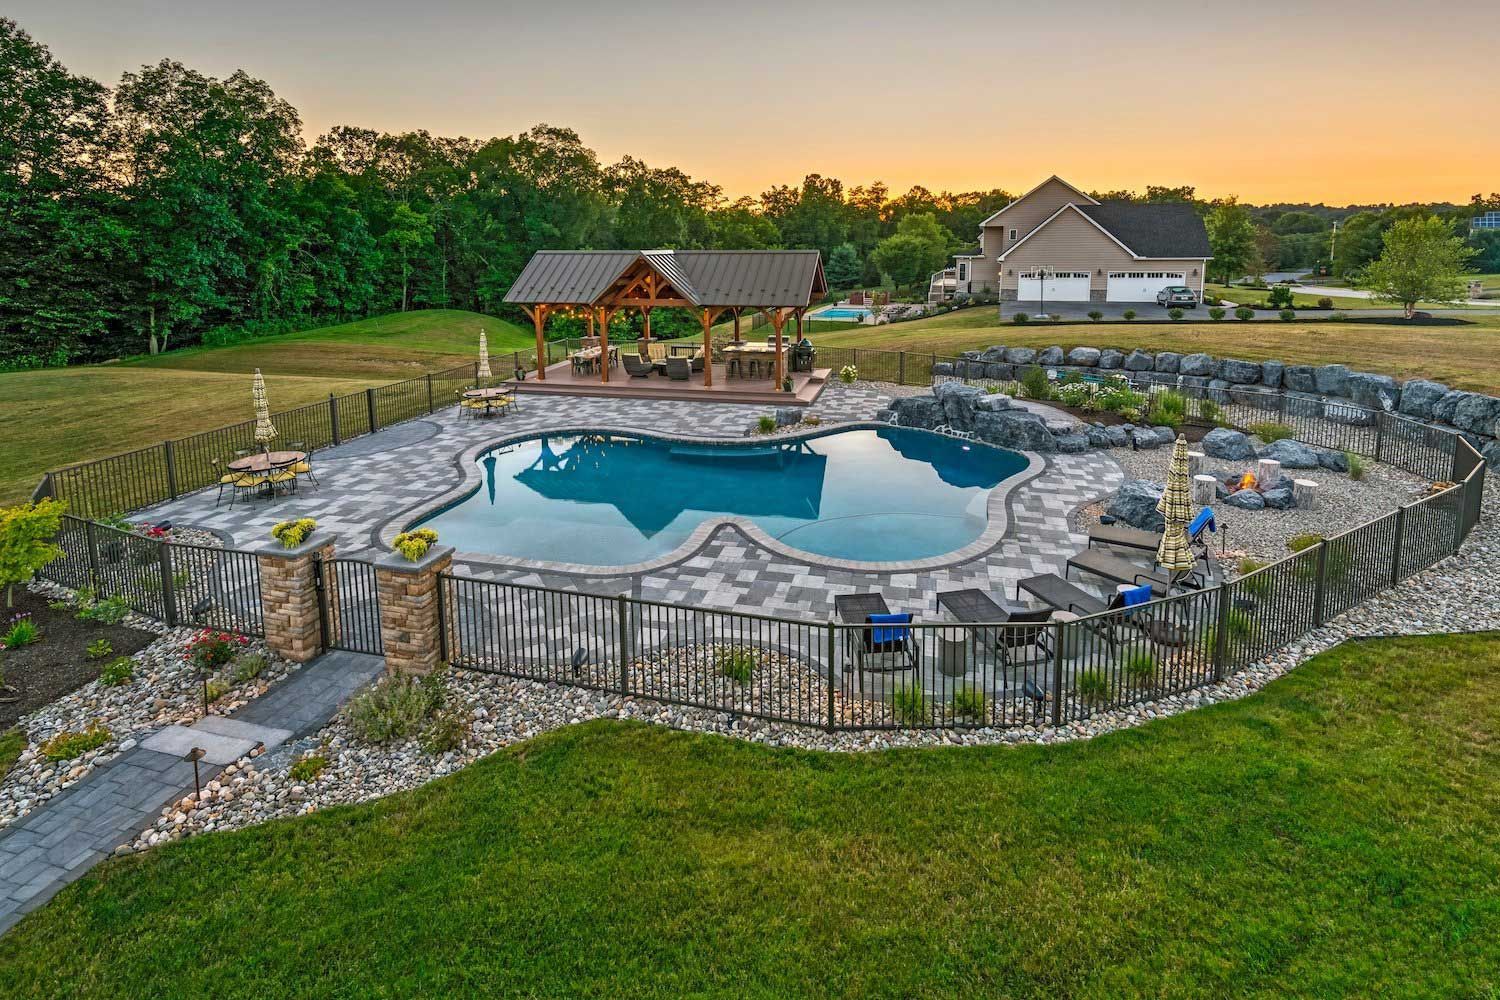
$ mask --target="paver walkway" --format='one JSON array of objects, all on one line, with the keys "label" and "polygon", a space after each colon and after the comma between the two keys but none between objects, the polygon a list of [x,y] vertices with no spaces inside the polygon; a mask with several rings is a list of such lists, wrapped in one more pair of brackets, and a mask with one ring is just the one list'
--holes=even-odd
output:
[{"label": "paver walkway", "polygon": [[205,784],[226,765],[263,742],[267,747],[316,732],[330,719],[345,699],[384,670],[382,658],[341,651],[325,654],[230,717],[209,716],[188,727],[169,727],[146,739],[134,749],[95,769],[87,777],[0,833],[0,934],[157,820],[162,808],[194,789],[194,765],[182,757],[195,745],[207,751],[199,766],[199,779]]}]

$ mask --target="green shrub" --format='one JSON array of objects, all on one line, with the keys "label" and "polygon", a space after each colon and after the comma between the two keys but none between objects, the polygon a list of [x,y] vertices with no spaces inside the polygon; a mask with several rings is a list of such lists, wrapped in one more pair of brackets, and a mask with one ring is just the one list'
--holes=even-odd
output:
[{"label": "green shrub", "polygon": [[1208,310],[1208,314],[1211,320],[1216,321],[1222,321],[1226,314],[1226,310],[1218,306],[1214,306]]},{"label": "green shrub", "polygon": [[430,754],[442,754],[457,749],[462,745],[468,729],[466,720],[459,712],[449,709],[444,709],[437,712],[430,723],[422,732],[419,742],[423,750]]},{"label": "green shrub", "polygon": [[987,715],[987,697],[982,689],[964,686],[955,691],[951,700],[950,709],[953,717],[977,722],[985,719]]},{"label": "green shrub", "polygon": [[1173,390],[1168,390],[1156,394],[1151,399],[1151,416],[1155,423],[1178,430],[1185,421],[1187,410],[1187,399],[1180,393]]},{"label": "green shrub", "polygon": [[113,655],[113,649],[111,644],[107,639],[101,638],[91,641],[86,648],[86,656],[92,660],[99,660]]},{"label": "green shrub", "polygon": [[1075,678],[1074,687],[1075,693],[1078,698],[1088,704],[1095,704],[1103,702],[1108,698],[1109,690],[1109,685],[1107,680],[1101,672],[1091,669],[1087,669],[1080,672]]},{"label": "green shrub", "polygon": [[130,681],[133,677],[133,660],[127,656],[121,656],[116,658],[102,668],[99,675],[99,680],[102,685],[109,687],[120,686]]},{"label": "green shrub", "polygon": [[204,629],[197,632],[185,648],[184,656],[200,673],[207,673],[231,662],[234,658],[249,641],[245,637],[210,629]]},{"label": "green shrub", "polygon": [[918,725],[929,720],[929,709],[925,693],[920,684],[903,683],[893,693],[891,702],[893,711],[898,721],[904,725]]},{"label": "green shrub", "polygon": [[1238,608],[1230,608],[1224,617],[1229,637],[1237,639],[1244,639],[1253,634],[1255,625],[1254,621],[1248,613]]},{"label": "green shrub", "polygon": [[1091,321],[1098,322],[1102,319],[1104,314],[1098,310],[1091,310],[1086,314]]},{"label": "green shrub", "polygon": [[114,596],[99,601],[80,605],[74,618],[109,625],[117,625],[124,621],[130,610],[129,606],[123,598]]},{"label": "green shrub", "polygon": [[1255,311],[1247,306],[1241,306],[1236,308],[1234,314],[1239,321],[1247,321],[1253,319]]},{"label": "green shrub", "polygon": [[996,384],[989,384],[984,387],[984,391],[988,394],[993,395],[1001,393],[1001,387]]},{"label": "green shrub", "polygon": [[315,780],[326,768],[328,764],[327,758],[320,754],[307,753],[297,758],[292,764],[289,770],[289,775],[292,780],[300,784],[306,784]]},{"label": "green shrub", "polygon": [[1123,673],[1131,683],[1138,687],[1148,687],[1155,683],[1157,672],[1157,664],[1153,655],[1148,650],[1135,650],[1127,654],[1122,664]]},{"label": "green shrub", "polygon": [[427,528],[419,528],[411,531],[400,533],[393,540],[393,550],[399,553],[409,561],[416,562],[425,556],[431,545],[437,542],[438,536],[435,530]]},{"label": "green shrub", "polygon": [[42,745],[41,752],[48,761],[58,762],[76,759],[84,754],[105,744],[112,738],[112,732],[107,728],[96,723],[83,732],[61,731]]},{"label": "green shrub", "polygon": [[245,683],[257,677],[269,666],[266,657],[258,653],[248,652],[243,653],[234,660],[231,675],[233,681],[237,684]]},{"label": "green shrub", "polygon": [[18,649],[35,643],[40,640],[42,634],[28,614],[20,614],[12,618],[4,634],[0,638],[0,645],[7,649]]},{"label": "green shrub", "polygon": [[1180,321],[1185,315],[1184,311],[1180,308],[1174,307],[1168,311],[1169,318],[1175,321]]},{"label": "green shrub", "polygon": [[1294,438],[1295,431],[1291,426],[1278,422],[1257,422],[1249,425],[1247,429],[1252,434],[1258,437],[1267,444],[1280,440]]},{"label": "green shrub", "polygon": [[295,548],[308,538],[317,526],[316,520],[311,518],[302,518],[294,520],[279,522],[271,530],[271,536],[282,543],[284,547],[288,549]]},{"label": "green shrub", "polygon": [[1116,387],[1107,390],[1100,395],[1100,404],[1103,409],[1112,412],[1122,413],[1127,410],[1141,411],[1146,405],[1147,401],[1145,394],[1127,388]]},{"label": "green shrub", "polygon": [[1320,534],[1310,533],[1301,533],[1288,538],[1285,545],[1293,554],[1304,551],[1323,541],[1325,537]]},{"label": "green shrub", "polygon": [[1024,369],[1019,380],[1022,393],[1026,398],[1034,400],[1047,400],[1053,397],[1053,392],[1050,380],[1045,370],[1036,366],[1030,366]]},{"label": "green shrub", "polygon": [[1357,481],[1365,478],[1367,470],[1363,457],[1353,452],[1346,451],[1344,454],[1348,467],[1348,474],[1351,479]]},{"label": "green shrub", "polygon": [[775,417],[770,415],[761,415],[757,421],[757,427],[760,433],[765,434],[773,433],[777,428],[777,422]]},{"label": "green shrub", "polygon": [[1318,308],[1323,309],[1332,309],[1334,305],[1333,298],[1324,296],[1319,298],[1317,301]]},{"label": "green shrub", "polygon": [[211,678],[204,684],[204,699],[210,704],[216,702],[225,696],[229,691],[231,686],[226,680],[219,678]]},{"label": "green shrub", "polygon": [[1284,322],[1290,322],[1296,319],[1296,313],[1290,309],[1283,309],[1278,314],[1280,319]]},{"label": "green shrub", "polygon": [[439,672],[420,678],[403,675],[389,675],[381,678],[375,685],[351,698],[345,711],[348,721],[356,736],[370,743],[413,739],[422,733],[446,701],[446,680]]},{"label": "green shrub", "polygon": [[1271,289],[1267,300],[1272,309],[1291,309],[1294,304],[1293,292],[1289,286],[1278,284]]},{"label": "green shrub", "polygon": [[1122,312],[1122,317],[1127,321],[1132,321],[1137,317],[1137,312],[1133,309],[1127,309]]},{"label": "green shrub", "polygon": [[714,657],[714,666],[718,673],[741,684],[749,684],[757,662],[753,651],[740,647],[729,647],[716,650]]},{"label": "green shrub", "polygon": [[1198,416],[1200,420],[1215,426],[1222,426],[1226,423],[1221,406],[1210,399],[1199,399],[1197,403]]},{"label": "green shrub", "polygon": [[858,371],[855,365],[850,364],[842,367],[839,372],[839,378],[842,383],[847,385],[852,384],[858,379]]},{"label": "green shrub", "polygon": [[1012,318],[1012,322],[1017,325],[1023,325],[1029,322],[1030,316],[1024,312],[1018,312],[1013,314]]},{"label": "green shrub", "polygon": [[54,499],[45,499],[37,503],[26,503],[0,510],[0,586],[5,587],[6,607],[14,607],[14,586],[30,580],[34,574],[62,555],[62,549],[52,542],[60,527],[65,504]]},{"label": "green shrub", "polygon": [[1237,569],[1244,590],[1254,596],[1262,598],[1268,596],[1271,591],[1273,582],[1271,577],[1266,574],[1255,575],[1268,564],[1251,557],[1247,556],[1238,560]]}]

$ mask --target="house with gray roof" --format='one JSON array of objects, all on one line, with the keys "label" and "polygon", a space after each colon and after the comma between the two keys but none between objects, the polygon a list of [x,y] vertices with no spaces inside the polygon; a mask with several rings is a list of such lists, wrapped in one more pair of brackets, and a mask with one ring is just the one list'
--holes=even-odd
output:
[{"label": "house with gray roof", "polygon": [[1158,290],[1171,285],[1188,285],[1202,297],[1207,262],[1211,257],[1205,225],[1190,204],[1098,200],[1054,175],[983,221],[978,251],[957,256],[953,267],[934,276],[934,299],[950,298],[954,293],[998,295],[1002,301],[1091,302],[1155,302]]}]

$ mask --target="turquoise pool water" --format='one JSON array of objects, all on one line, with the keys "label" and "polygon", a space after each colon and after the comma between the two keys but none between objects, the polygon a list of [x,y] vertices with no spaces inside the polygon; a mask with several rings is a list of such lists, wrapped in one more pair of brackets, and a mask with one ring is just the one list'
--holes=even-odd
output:
[{"label": "turquoise pool water", "polygon": [[831,307],[810,315],[812,319],[862,321],[870,314],[869,310],[851,307]]},{"label": "turquoise pool water", "polygon": [[976,540],[987,524],[987,499],[994,486],[1026,469],[1028,460],[1016,453],[913,429],[885,428],[836,432],[810,439],[726,445],[703,445],[610,434],[541,437],[496,449],[477,459],[483,483],[474,494],[422,522],[459,550],[556,562],[619,565],[654,559],[678,548],[705,519],[730,515],[748,519],[788,546],[819,555],[859,561],[909,560],[942,555]]}]

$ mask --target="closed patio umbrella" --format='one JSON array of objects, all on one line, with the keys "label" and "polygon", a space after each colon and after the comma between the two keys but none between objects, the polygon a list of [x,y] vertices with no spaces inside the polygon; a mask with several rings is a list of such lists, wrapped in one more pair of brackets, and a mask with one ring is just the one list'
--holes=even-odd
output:
[{"label": "closed patio umbrella", "polygon": [[480,379],[492,378],[487,347],[487,338],[485,332],[481,327],[479,334],[479,363],[475,374]]},{"label": "closed patio umbrella", "polygon": [[261,371],[257,368],[254,372],[254,378],[252,388],[252,398],[256,421],[254,436],[256,443],[266,450],[270,441],[279,435],[271,420],[269,409],[266,385]]},{"label": "closed patio umbrella", "polygon": [[1189,472],[1188,445],[1184,436],[1179,435],[1173,450],[1164,492],[1156,508],[1165,520],[1162,538],[1157,551],[1157,563],[1176,577],[1186,573],[1194,567],[1196,560],[1187,538],[1186,528],[1192,517],[1191,481]]}]

